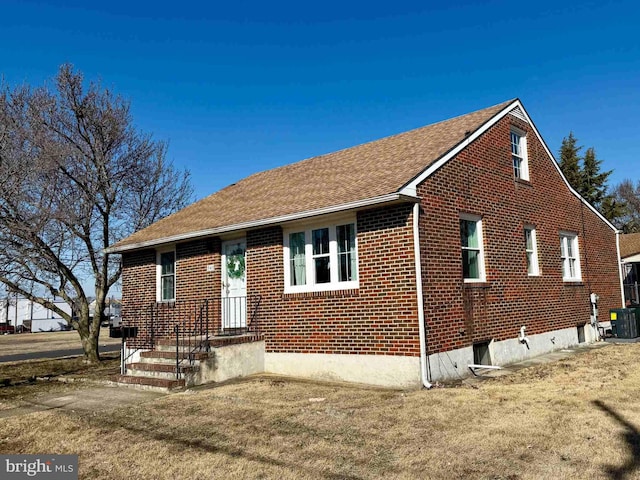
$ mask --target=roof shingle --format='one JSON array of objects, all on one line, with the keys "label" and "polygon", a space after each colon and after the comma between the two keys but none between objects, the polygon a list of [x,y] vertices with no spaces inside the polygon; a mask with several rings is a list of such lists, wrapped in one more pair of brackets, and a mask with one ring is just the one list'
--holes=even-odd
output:
[{"label": "roof shingle", "polygon": [[213,194],[135,233],[109,248],[116,251],[151,242],[161,243],[162,239],[243,223],[262,220],[374,198],[397,192],[410,181],[515,100],[511,100],[494,106],[444,121],[378,140],[252,175]]},{"label": "roof shingle", "polygon": [[630,234],[624,234],[620,235],[620,252],[621,258],[629,257],[640,253],[640,233],[634,233]]}]

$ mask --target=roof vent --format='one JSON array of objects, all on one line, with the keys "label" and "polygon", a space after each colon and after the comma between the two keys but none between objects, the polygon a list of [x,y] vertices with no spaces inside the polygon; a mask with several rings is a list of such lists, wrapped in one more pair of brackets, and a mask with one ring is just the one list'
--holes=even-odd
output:
[{"label": "roof vent", "polygon": [[517,106],[509,112],[509,114],[523,121],[528,123],[528,121],[522,109],[518,106]]}]

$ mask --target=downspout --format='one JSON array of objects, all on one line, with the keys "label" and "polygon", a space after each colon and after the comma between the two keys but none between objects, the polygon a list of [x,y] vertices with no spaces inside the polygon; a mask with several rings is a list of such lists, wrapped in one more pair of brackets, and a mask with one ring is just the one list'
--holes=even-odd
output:
[{"label": "downspout", "polygon": [[421,268],[419,221],[420,207],[420,203],[415,203],[413,209],[414,252],[416,279],[416,288],[418,313],[420,348],[420,357],[421,379],[422,383],[425,388],[430,389],[432,386],[428,379],[426,339],[426,329],[423,300],[423,294]]},{"label": "downspout", "polygon": [[620,250],[620,244],[619,240],[621,231],[616,229],[616,237],[617,259],[621,294],[622,308],[626,308],[624,289],[623,283],[622,268],[622,264]]}]

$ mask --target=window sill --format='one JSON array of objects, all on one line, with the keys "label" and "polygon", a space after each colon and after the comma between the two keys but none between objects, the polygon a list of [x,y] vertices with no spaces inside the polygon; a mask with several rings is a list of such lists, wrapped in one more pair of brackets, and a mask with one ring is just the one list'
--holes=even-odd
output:
[{"label": "window sill", "polygon": [[283,293],[282,298],[285,299],[294,299],[317,298],[335,298],[354,297],[359,296],[359,291],[358,287],[353,289],[332,290],[320,291],[298,292],[293,293],[291,292],[287,292]]},{"label": "window sill", "polygon": [[584,286],[584,282],[581,280],[573,279],[575,280],[568,279],[570,280],[564,280],[563,278],[563,282],[564,286],[569,287],[582,287]]},{"label": "window sill", "polygon": [[464,282],[463,287],[465,289],[487,289],[491,287],[491,286],[490,282],[482,281],[478,282]]},{"label": "window sill", "polygon": [[519,178],[514,178],[515,182],[522,185],[531,187],[532,185],[531,181]]},{"label": "window sill", "polygon": [[284,289],[284,295],[295,294],[301,294],[331,292],[338,292],[348,290],[357,290],[359,287],[359,280],[352,281],[338,282],[309,285],[289,286],[285,284]]}]

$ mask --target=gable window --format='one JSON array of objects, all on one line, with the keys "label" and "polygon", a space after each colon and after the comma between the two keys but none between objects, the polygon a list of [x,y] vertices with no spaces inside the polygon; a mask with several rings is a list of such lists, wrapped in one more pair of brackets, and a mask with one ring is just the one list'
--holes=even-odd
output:
[{"label": "gable window", "polygon": [[158,252],[157,257],[157,301],[175,301],[175,287],[176,283],[175,274],[175,251],[171,250],[171,251]]},{"label": "gable window", "polygon": [[516,179],[529,180],[529,176],[527,156],[526,137],[522,131],[512,129],[510,134],[511,140],[511,149],[513,166],[514,176]]},{"label": "gable window", "polygon": [[562,262],[563,280],[568,281],[581,281],[581,274],[579,258],[578,241],[577,235],[572,233],[560,233],[561,258]]},{"label": "gable window", "polygon": [[538,257],[537,250],[537,244],[536,233],[535,228],[531,227],[524,227],[524,239],[526,255],[527,267],[528,275],[533,276],[539,275]]},{"label": "gable window", "polygon": [[349,223],[340,222],[315,228],[302,228],[286,231],[284,237],[285,277],[285,293],[336,290],[358,288],[356,234],[355,222]]},{"label": "gable window", "polygon": [[463,215],[460,220],[460,232],[462,256],[463,277],[465,282],[484,281],[485,277],[483,248],[482,231],[482,222],[479,216]]}]

